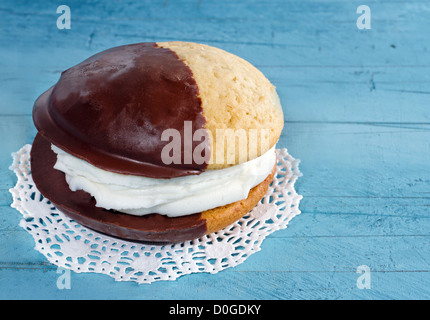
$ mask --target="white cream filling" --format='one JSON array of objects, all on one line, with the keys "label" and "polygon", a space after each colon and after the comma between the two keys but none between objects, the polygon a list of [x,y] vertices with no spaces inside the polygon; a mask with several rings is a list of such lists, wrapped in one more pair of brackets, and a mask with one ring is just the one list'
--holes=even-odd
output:
[{"label": "white cream filling", "polygon": [[143,215],[153,213],[163,214],[172,217],[187,215],[225,205],[247,198],[250,190],[263,181],[271,172],[276,162],[275,146],[259,157],[244,163],[220,170],[208,170],[200,174],[169,179],[157,179],[138,176],[120,174],[100,169],[83,160],[69,154],[52,144],[51,149],[57,154],[57,161],[54,168],[65,173],[67,183],[72,191],[83,190],[95,197],[97,207],[107,208],[134,215]]}]

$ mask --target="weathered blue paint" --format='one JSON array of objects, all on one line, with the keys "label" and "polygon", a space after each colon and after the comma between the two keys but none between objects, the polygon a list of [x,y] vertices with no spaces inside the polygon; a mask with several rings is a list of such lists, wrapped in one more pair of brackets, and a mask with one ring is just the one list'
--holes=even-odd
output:
[{"label": "weathered blue paint", "polygon": [[[372,12],[372,30],[358,30],[356,25],[358,1],[316,1],[201,0],[185,1],[9,1],[0,3],[0,298],[205,299],[415,299],[430,298],[430,62],[430,3],[423,1],[366,1]],[[214,275],[202,274],[186,276],[172,282],[158,282],[148,285],[115,282],[107,276],[92,274],[72,274],[70,291],[56,289],[57,269],[33,249],[33,239],[18,224],[21,215],[10,207],[11,199],[8,189],[16,184],[14,174],[8,170],[11,160],[10,153],[31,142],[36,132],[31,121],[32,105],[37,96],[57,80],[61,72],[92,54],[112,46],[136,42],[167,40],[195,41],[217,46],[242,56],[261,69],[277,87],[285,110],[285,129],[279,144],[300,160],[303,176],[297,183],[298,192],[304,196],[300,206],[302,214],[293,220],[287,229],[275,233],[264,241],[261,250],[239,266]],[[61,4],[70,5],[73,21],[70,30],[58,30],[56,7]],[[358,289],[356,269],[365,264],[371,269],[371,289]]]}]

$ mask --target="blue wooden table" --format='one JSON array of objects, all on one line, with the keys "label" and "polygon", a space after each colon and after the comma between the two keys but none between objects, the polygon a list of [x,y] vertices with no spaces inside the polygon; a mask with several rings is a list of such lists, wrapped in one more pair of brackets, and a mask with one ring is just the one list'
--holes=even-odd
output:
[{"label": "blue wooden table", "polygon": [[[0,6],[0,298],[59,299],[375,299],[430,299],[430,2],[422,0],[393,1],[317,0],[295,1],[230,0],[88,1],[22,1],[2,0]],[[18,224],[22,215],[10,206],[12,198],[8,190],[16,184],[16,177],[8,168],[12,161],[11,152],[32,141],[36,133],[31,117],[33,101],[44,91],[57,81],[62,71],[97,52],[113,46],[136,42],[169,40],[195,41],[219,47],[243,57],[258,67],[277,87],[285,112],[285,128],[279,144],[300,160],[302,175],[295,188],[304,197],[300,204],[301,215],[294,218],[286,229],[274,233],[264,240],[261,251],[251,256],[242,264],[215,274],[193,274],[171,281],[140,285],[130,282],[116,282],[107,275],[71,273],[71,288],[62,290],[57,287],[58,269],[35,250],[33,238]],[[71,29],[57,29],[57,7],[62,4],[69,6],[71,13]],[[371,11],[371,29],[359,29],[357,8],[364,3]]]}]

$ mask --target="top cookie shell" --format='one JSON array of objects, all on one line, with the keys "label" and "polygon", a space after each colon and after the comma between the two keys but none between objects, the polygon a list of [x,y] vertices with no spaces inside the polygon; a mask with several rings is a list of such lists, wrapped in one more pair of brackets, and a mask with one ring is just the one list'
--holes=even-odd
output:
[{"label": "top cookie shell", "polygon": [[[283,125],[283,114],[275,89],[260,71],[244,60],[223,50],[201,44],[181,42],[164,42],[160,43],[141,43],[115,47],[98,53],[75,66],[63,72],[58,82],[38,98],[33,109],[33,119],[37,129],[47,140],[69,153],[103,169],[119,173],[145,176],[155,178],[170,178],[201,173],[206,170],[225,168],[257,157],[271,148],[278,141]],[[161,155],[163,149],[169,142],[160,138],[165,129],[177,129],[185,140],[185,121],[192,124],[192,133],[202,128],[211,138],[204,141],[205,149],[210,151],[203,163],[196,161],[166,164]],[[241,130],[245,133],[245,140],[238,139],[233,143],[217,143],[224,140],[218,133],[224,129]],[[191,150],[201,147],[200,141],[191,141]],[[181,151],[184,160],[184,147]]]},{"label": "top cookie shell", "polygon": [[[199,94],[202,104],[203,114],[206,120],[205,127],[210,132],[211,142],[211,154],[207,169],[221,169],[253,159],[266,152],[275,145],[279,138],[284,124],[283,111],[275,88],[261,71],[245,60],[235,55],[218,48],[202,44],[186,42],[158,42],[157,45],[163,48],[168,48],[175,52],[184,63],[189,66],[199,89]],[[234,133],[238,136],[242,133],[246,133],[246,152],[244,152],[244,141],[237,138],[234,144],[228,142],[226,135]]]}]

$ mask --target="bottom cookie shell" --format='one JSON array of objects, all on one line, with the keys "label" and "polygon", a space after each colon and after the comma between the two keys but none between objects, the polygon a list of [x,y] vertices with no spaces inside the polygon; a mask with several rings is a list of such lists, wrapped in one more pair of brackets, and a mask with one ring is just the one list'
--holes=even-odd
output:
[{"label": "bottom cookie shell", "polygon": [[261,199],[265,195],[274,175],[276,166],[264,181],[249,191],[248,198],[234,203],[198,213],[180,217],[169,217],[155,213],[150,215],[136,216],[108,210],[95,206],[96,202],[90,194],[84,191],[71,191],[65,179],[64,173],[55,169],[56,155],[51,149],[51,143],[40,134],[37,134],[32,146],[30,155],[31,161],[31,173],[35,184],[41,194],[52,202],[57,208],[79,224],[99,232],[115,237],[131,241],[146,242],[169,243],[181,242],[198,238],[204,235],[218,231],[238,220],[250,211]]}]

